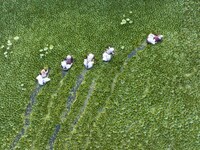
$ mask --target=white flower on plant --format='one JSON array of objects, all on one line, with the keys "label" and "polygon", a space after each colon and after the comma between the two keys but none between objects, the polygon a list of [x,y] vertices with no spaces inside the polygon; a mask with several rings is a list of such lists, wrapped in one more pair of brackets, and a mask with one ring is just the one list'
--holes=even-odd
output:
[{"label": "white flower on plant", "polygon": [[38,50],[41,52],[43,52],[43,49]]},{"label": "white flower on plant", "polygon": [[7,55],[8,52],[6,51],[5,50],[4,55]]},{"label": "white flower on plant", "polygon": [[132,11],[129,11],[130,14],[132,14]]},{"label": "white flower on plant", "polygon": [[9,48],[11,47],[7,47],[7,50],[11,49]]},{"label": "white flower on plant", "polygon": [[1,49],[4,48],[4,44],[3,46],[2,44]]},{"label": "white flower on plant", "polygon": [[52,45],[50,45],[49,48],[51,50],[55,47]]},{"label": "white flower on plant", "polygon": [[25,86],[23,85],[25,84],[21,84],[21,87]]},{"label": "white flower on plant", "polygon": [[4,55],[6,59],[8,56],[8,55]]},{"label": "white flower on plant", "polygon": [[126,18],[126,21],[130,21],[130,19],[128,18]]},{"label": "white flower on plant", "polygon": [[47,50],[45,54],[48,54]]},{"label": "white flower on plant", "polygon": [[16,40],[19,40],[19,36],[16,36],[15,35],[14,40],[18,41]]}]

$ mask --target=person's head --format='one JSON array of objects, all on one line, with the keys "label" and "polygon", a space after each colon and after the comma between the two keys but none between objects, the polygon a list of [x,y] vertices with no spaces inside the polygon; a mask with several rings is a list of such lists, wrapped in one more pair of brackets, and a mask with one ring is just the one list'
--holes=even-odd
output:
[{"label": "person's head", "polygon": [[43,69],[40,71],[40,75],[44,74],[45,73],[45,69]]},{"label": "person's head", "polygon": [[89,59],[93,59],[94,58],[94,54],[90,53],[87,58]]},{"label": "person's head", "polygon": [[69,55],[68,54],[66,58],[68,59],[71,59],[71,56]]},{"label": "person's head", "polygon": [[113,52],[114,52],[114,48],[112,47],[108,48]]}]

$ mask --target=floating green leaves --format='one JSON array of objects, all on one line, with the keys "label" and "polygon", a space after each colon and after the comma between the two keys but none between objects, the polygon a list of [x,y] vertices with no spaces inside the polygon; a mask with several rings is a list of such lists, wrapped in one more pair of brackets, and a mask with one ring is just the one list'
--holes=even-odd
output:
[{"label": "floating green leaves", "polygon": [[121,46],[121,50],[124,50],[125,46]]},{"label": "floating green leaves", "polygon": [[[14,53],[10,50],[12,50],[13,44],[14,40],[13,42],[11,39],[8,39],[6,43],[7,44],[1,45],[1,47],[0,48],[4,50],[4,54],[3,52],[5,58],[8,58],[8,55]],[[20,38],[17,36],[13,38],[15,41],[16,41]]]},{"label": "floating green leaves", "polygon": [[49,45],[48,47],[48,45],[42,49],[39,50],[40,54],[40,58],[42,58],[46,57],[49,52],[47,51],[50,50],[51,50],[55,47],[53,45]]},{"label": "floating green leaves", "polygon": [[7,43],[8,46],[11,46],[12,44],[10,40],[8,40]]},{"label": "floating green leaves", "polygon": [[121,24],[122,25],[126,24],[127,23],[126,19],[122,19]]},{"label": "floating green leaves", "polygon": [[19,36],[15,36],[13,39],[16,41],[19,40]]},{"label": "floating green leaves", "polygon": [[48,49],[48,47],[46,47],[42,50],[47,51]]},{"label": "floating green leaves", "polygon": [[55,46],[51,45],[50,44],[49,49],[53,49],[53,47]]},{"label": "floating green leaves", "polygon": [[43,58],[45,55],[46,54],[40,54],[40,58]]},{"label": "floating green leaves", "polygon": [[20,90],[25,91],[26,89],[24,83],[21,83],[19,87]]},{"label": "floating green leaves", "polygon": [[4,57],[7,58],[9,56],[7,54],[9,53],[6,51],[4,53]]},{"label": "floating green leaves", "polygon": [[[120,24],[123,25],[128,24],[126,23],[132,24],[133,22],[130,18],[126,17],[125,13],[123,16],[123,18]],[[132,11],[129,11],[130,14],[132,14]]]}]

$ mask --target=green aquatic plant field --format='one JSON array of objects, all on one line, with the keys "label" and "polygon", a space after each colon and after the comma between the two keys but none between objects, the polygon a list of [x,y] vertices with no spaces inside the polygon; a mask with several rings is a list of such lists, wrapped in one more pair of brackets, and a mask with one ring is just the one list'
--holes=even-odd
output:
[{"label": "green aquatic plant field", "polygon": [[[200,55],[199,49],[200,21],[199,9],[200,5],[199,0],[140,0],[136,1],[130,0],[101,0],[86,0],[82,1],[74,0],[52,0],[44,1],[34,0],[30,1],[20,0],[0,1],[0,114],[0,149],[4,150],[11,149],[21,150],[30,149],[36,150],[53,149],[59,150],[68,149],[123,149],[151,149],[160,150],[165,149],[198,150],[200,146]],[[36,87],[35,78],[43,67],[51,67],[50,75],[51,81],[38,90],[34,102],[30,100]],[[143,43],[147,35],[152,32],[164,35],[164,42],[154,45],[145,45],[144,50],[138,50],[132,58],[126,57]],[[75,62],[69,72],[62,78],[60,63],[67,54],[73,55]],[[111,45],[115,48],[116,52],[111,62],[107,63],[102,62],[101,57],[106,45]],[[84,70],[83,59],[90,52],[94,53],[96,58],[94,67],[90,70]]]}]

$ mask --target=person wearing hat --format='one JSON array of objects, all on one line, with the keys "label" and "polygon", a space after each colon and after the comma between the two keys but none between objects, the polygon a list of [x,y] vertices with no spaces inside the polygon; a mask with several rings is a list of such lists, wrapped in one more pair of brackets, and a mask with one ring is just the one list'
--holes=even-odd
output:
[{"label": "person wearing hat", "polygon": [[158,35],[150,33],[147,38],[147,43],[150,44],[155,44],[162,41],[163,35]]},{"label": "person wearing hat", "polygon": [[44,68],[44,69],[41,70],[40,73],[36,78],[36,80],[37,80],[39,85],[43,85],[47,82],[50,81],[50,77],[49,79],[48,76],[49,70]]},{"label": "person wearing hat", "polygon": [[67,55],[67,57],[61,62],[61,66],[63,70],[69,70],[71,67],[73,63],[73,57],[69,55]]},{"label": "person wearing hat", "polygon": [[94,63],[94,54],[91,53],[88,55],[87,56],[84,60],[84,66],[88,69],[92,68]]},{"label": "person wearing hat", "polygon": [[104,53],[103,52],[102,58],[103,56],[102,60],[106,62],[110,61],[112,57],[113,54],[114,56],[114,48],[112,47],[108,47]]}]

